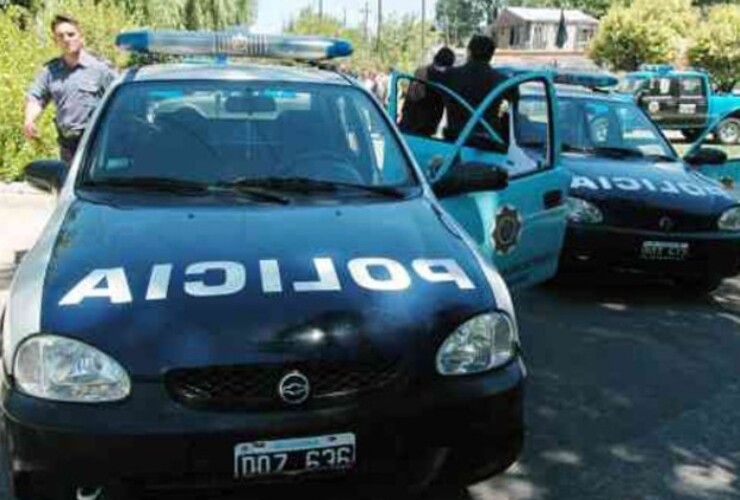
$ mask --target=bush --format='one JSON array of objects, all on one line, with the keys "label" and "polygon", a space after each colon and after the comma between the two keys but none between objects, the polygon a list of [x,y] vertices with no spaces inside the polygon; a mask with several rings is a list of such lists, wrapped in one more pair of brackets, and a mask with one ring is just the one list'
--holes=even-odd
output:
[{"label": "bush", "polygon": [[713,7],[709,12],[708,17],[701,23],[694,41],[694,45],[689,49],[689,60],[692,65],[704,68],[709,71],[722,90],[731,92],[735,83],[740,81],[740,6],[727,4]]},{"label": "bush", "polygon": [[598,33],[591,45],[590,54],[597,63],[610,65],[614,70],[635,70],[641,63],[661,63],[669,61],[676,61],[683,56],[683,49],[686,44],[686,38],[697,22],[697,13],[691,6],[691,0],[634,0],[628,7],[614,6],[602,20]]}]

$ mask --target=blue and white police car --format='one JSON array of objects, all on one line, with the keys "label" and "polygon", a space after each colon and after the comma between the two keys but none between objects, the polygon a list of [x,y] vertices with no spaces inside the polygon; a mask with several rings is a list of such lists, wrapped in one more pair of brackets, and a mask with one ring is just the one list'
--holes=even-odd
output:
[{"label": "blue and white police car", "polygon": [[[3,453],[14,499],[121,498],[151,488],[228,487],[264,481],[366,477],[376,482],[427,485],[435,476],[466,483],[506,469],[519,454],[523,438],[522,391],[525,375],[513,306],[505,283],[457,222],[443,209],[394,126],[374,99],[353,80],[322,69],[235,63],[208,65],[159,65],[130,69],[112,86],[94,116],[69,171],[58,161],[36,161],[26,168],[28,180],[58,194],[58,204],[42,236],[17,269],[2,317],[2,382],[0,390]],[[245,33],[189,33],[143,31],[120,34],[118,45],[133,50],[187,55],[212,54],[317,60],[351,54],[351,46],[341,40],[258,36]],[[506,177],[492,169],[446,167],[444,190],[459,193],[496,192],[506,187]],[[509,234],[501,244],[516,245]]]},{"label": "blue and white police car", "polygon": [[[617,80],[609,75],[563,74],[554,76],[558,87],[558,101],[563,163],[573,173],[568,198],[569,218],[565,244],[561,258],[561,271],[583,272],[604,269],[642,273],[675,280],[687,291],[707,292],[716,288],[724,278],[740,273],[740,198],[720,182],[699,172],[696,167],[719,169],[728,156],[708,148],[694,148],[682,159],[646,114],[630,97],[602,90],[616,84]],[[522,99],[521,107],[541,108],[545,105],[542,95],[531,93]],[[529,123],[522,135],[537,133],[537,124]]]}]

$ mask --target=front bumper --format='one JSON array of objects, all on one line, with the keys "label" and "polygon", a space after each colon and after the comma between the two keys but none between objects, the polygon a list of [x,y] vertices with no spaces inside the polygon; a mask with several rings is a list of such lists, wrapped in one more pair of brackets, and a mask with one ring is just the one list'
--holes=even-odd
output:
[{"label": "front bumper", "polygon": [[[506,468],[515,460],[522,446],[523,432],[523,386],[526,370],[520,358],[500,370],[479,376],[441,379],[425,387],[409,387],[391,394],[376,394],[337,407],[254,412],[215,412],[190,409],[172,400],[160,383],[135,383],[131,397],[123,403],[100,405],[65,404],[39,400],[21,394],[5,382],[2,387],[2,413],[10,455],[12,476],[21,499],[25,484],[65,483],[70,485],[99,485],[126,483],[143,489],[180,487],[233,486],[234,446],[238,443],[351,432],[356,434],[357,462],[355,469],[341,477],[368,476],[376,484],[390,483],[392,478],[412,479],[434,463],[439,470],[437,457],[446,456],[442,470],[466,482],[486,477]],[[300,479],[312,479],[311,475],[302,475]]]},{"label": "front bumper", "polygon": [[[696,278],[701,277],[722,278],[740,274],[740,234],[720,233],[666,233],[619,228],[568,224],[560,265],[561,269],[573,271],[597,268],[634,271],[661,277],[681,277]],[[688,243],[688,255],[682,260],[658,259],[646,259],[641,256],[642,246],[645,241],[655,242]]]}]

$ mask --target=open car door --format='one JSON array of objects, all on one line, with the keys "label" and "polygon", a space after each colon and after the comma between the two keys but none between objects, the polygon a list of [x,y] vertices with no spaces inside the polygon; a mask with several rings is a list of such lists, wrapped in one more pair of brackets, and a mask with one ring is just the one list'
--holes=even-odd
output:
[{"label": "open car door", "polygon": [[[560,165],[554,88],[547,73],[529,73],[512,78],[495,88],[475,110],[459,96],[444,86],[419,80],[411,75],[395,73],[392,77],[388,112],[397,123],[403,118],[399,115],[400,85],[415,82],[456,101],[471,113],[469,121],[454,142],[443,140],[440,131],[430,137],[403,132],[406,142],[434,188],[443,206],[466,230],[477,243],[484,255],[492,261],[511,288],[523,288],[548,280],[556,273],[565,233],[567,212],[566,197],[571,175]],[[452,171],[471,167],[480,168],[481,164],[505,170],[509,178],[508,186],[502,190],[460,194],[437,189]],[[500,106],[502,99],[507,102],[499,109],[500,123],[509,124],[498,130],[485,119],[491,106]],[[505,96],[517,96],[526,92],[541,92],[547,97],[538,103]]]},{"label": "open car door", "polygon": [[[691,146],[684,156],[685,162],[707,176],[719,181],[727,188],[732,191],[740,198],[740,144],[733,145],[723,144],[714,137],[714,131],[717,125],[728,117],[731,112],[713,121],[698,140]],[[714,139],[713,143],[710,139]]]}]

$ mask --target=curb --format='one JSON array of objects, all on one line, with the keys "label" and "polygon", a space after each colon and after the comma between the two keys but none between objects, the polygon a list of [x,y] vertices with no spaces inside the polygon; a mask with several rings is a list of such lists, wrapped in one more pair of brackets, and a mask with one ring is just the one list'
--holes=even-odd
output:
[{"label": "curb", "polygon": [[14,182],[10,183],[0,182],[0,195],[6,194],[27,195],[47,195],[49,194],[39,189],[33,187],[27,183],[23,182]]}]

